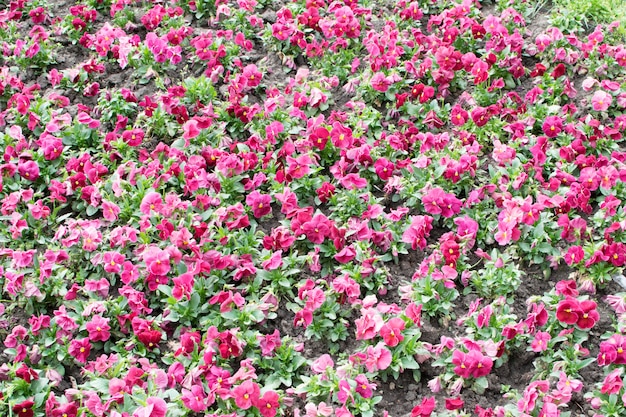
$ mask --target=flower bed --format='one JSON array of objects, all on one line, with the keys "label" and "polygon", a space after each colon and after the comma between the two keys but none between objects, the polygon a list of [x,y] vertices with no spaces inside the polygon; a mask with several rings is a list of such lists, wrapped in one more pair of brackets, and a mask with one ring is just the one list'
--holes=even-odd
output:
[{"label": "flower bed", "polygon": [[624,416],[626,393],[621,379],[626,361],[626,290],[619,285],[626,258],[626,153],[624,149],[626,49],[612,24],[585,31],[563,17],[549,20],[534,2],[377,1],[267,0],[151,2],[88,0],[79,3],[12,0],[0,13],[0,38],[4,50],[0,70],[1,227],[0,380],[0,414],[15,417],[352,416],[397,415],[426,416]]}]

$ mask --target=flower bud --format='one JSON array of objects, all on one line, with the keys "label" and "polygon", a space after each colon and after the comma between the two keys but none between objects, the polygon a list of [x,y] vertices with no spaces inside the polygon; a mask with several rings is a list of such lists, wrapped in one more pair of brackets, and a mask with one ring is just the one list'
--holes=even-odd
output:
[{"label": "flower bud", "polygon": [[50,381],[50,385],[53,386],[58,386],[58,385],[63,379],[62,375],[57,371],[54,369],[49,368],[51,369],[47,369],[45,374],[46,378]]},{"label": "flower bud", "polygon": [[596,410],[600,408],[602,404],[602,400],[600,399],[601,398],[595,397],[590,400],[590,405],[593,409],[597,409]]},{"label": "flower bud", "polygon": [[33,345],[29,356],[29,361],[30,359],[31,364],[35,365],[41,360],[42,356],[40,349],[38,345]]},{"label": "flower bud", "polygon": [[0,366],[0,381],[5,381],[9,380],[9,376],[10,370],[9,366],[5,363]]}]

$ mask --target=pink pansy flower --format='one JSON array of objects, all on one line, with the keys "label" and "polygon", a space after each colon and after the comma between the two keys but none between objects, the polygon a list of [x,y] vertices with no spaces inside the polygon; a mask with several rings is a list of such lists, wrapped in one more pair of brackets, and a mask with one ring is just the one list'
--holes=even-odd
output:
[{"label": "pink pansy flower", "polygon": [[457,349],[453,353],[452,362],[455,366],[454,371],[457,375],[463,378],[468,378],[470,375],[470,365],[467,359],[467,355],[462,351]]},{"label": "pink pansy flower", "polygon": [[18,164],[18,172],[21,177],[29,181],[35,181],[39,178],[40,172],[38,164],[35,161],[29,160],[25,161],[20,161]]},{"label": "pink pansy flower", "polygon": [[73,339],[70,343],[70,345],[68,349],[68,353],[78,361],[82,363],[86,363],[91,349],[91,345],[88,338],[81,339]]},{"label": "pink pansy flower", "polygon": [[107,220],[112,222],[116,221],[121,210],[120,210],[119,206],[112,202],[107,201],[103,200],[101,205],[103,217]]},{"label": "pink pansy flower", "polygon": [[562,370],[559,375],[559,380],[557,383],[557,388],[562,391],[569,390],[576,392],[580,392],[583,387],[582,381],[576,379],[572,379]]},{"label": "pink pansy flower", "polygon": [[398,345],[404,338],[401,332],[405,329],[405,324],[404,320],[398,317],[393,317],[386,323],[381,327],[380,331],[380,335],[383,339],[385,344],[390,347],[394,347]]},{"label": "pink pansy flower", "polygon": [[598,111],[606,111],[612,103],[612,96],[608,93],[602,90],[599,90],[594,93],[591,100],[593,110]]},{"label": "pink pansy flower", "polygon": [[271,196],[266,194],[262,194],[257,190],[256,189],[246,197],[246,204],[252,208],[254,217],[256,218],[260,218],[271,213],[272,210],[271,205]]},{"label": "pink pansy flower", "polygon": [[623,382],[621,376],[623,369],[621,368],[617,368],[611,372],[605,377],[601,390],[602,394],[614,394],[619,392],[623,386]]},{"label": "pink pansy flower", "polygon": [[246,380],[241,384],[233,389],[232,394],[236,404],[240,409],[244,410],[248,409],[254,405],[259,399],[260,395],[260,389],[258,385],[254,381],[250,380]]},{"label": "pink pansy flower", "polygon": [[552,138],[556,137],[563,129],[563,123],[561,118],[557,116],[547,116],[542,126],[542,130],[547,137]]},{"label": "pink pansy flower", "polygon": [[146,249],[143,254],[143,259],[149,272],[154,275],[161,276],[166,275],[170,270],[170,253],[155,246],[151,246]]},{"label": "pink pansy flower", "polygon": [[531,343],[531,349],[535,352],[541,352],[545,351],[548,347],[548,343],[551,339],[551,335],[546,332],[537,332],[534,339]]},{"label": "pink pansy flower", "polygon": [[363,374],[360,374],[355,377],[356,387],[355,391],[364,398],[371,398],[373,395],[373,390],[377,387],[368,381],[367,377]]},{"label": "pink pansy flower", "polygon": [[313,403],[307,403],[305,406],[306,413],[306,417],[329,417],[333,414],[333,410],[332,406],[327,405],[325,402],[321,402],[316,405]]},{"label": "pink pansy flower", "polygon": [[327,368],[331,368],[335,365],[330,355],[326,354],[323,354],[317,359],[312,363],[311,368],[312,371],[320,374],[325,372]]},{"label": "pink pansy flower", "polygon": [[372,88],[377,91],[382,92],[386,92],[391,84],[391,80],[387,77],[381,72],[376,72],[372,77],[370,81]]},{"label": "pink pansy flower", "polygon": [[626,297],[623,295],[606,295],[605,300],[613,309],[617,314],[621,314],[626,313]]},{"label": "pink pansy flower", "polygon": [[247,87],[251,87],[250,88],[258,86],[260,84],[262,77],[262,73],[258,70],[257,66],[253,64],[250,64],[243,68],[242,74],[246,81]]},{"label": "pink pansy flower", "polygon": [[431,234],[433,218],[429,216],[419,216],[411,216],[411,223],[403,234],[402,239],[403,242],[410,244],[412,249],[415,250],[419,247],[422,251],[426,246],[427,243],[426,238]]},{"label": "pink pansy flower", "polygon": [[86,324],[86,328],[89,333],[89,340],[93,342],[102,341],[107,341],[110,337],[110,327],[108,323],[109,319],[97,315],[92,318],[92,320]]},{"label": "pink pansy flower", "polygon": [[305,154],[294,158],[288,155],[286,159],[288,165],[286,173],[293,179],[298,179],[303,177],[309,174],[311,165],[313,161],[309,155]]},{"label": "pink pansy flower", "polygon": [[90,291],[98,293],[99,297],[105,298],[109,293],[109,288],[111,285],[106,278],[100,278],[99,280],[91,279],[85,280],[85,284],[83,288],[86,291]]},{"label": "pink pansy flower", "polygon": [[294,326],[298,327],[301,326],[305,328],[309,326],[312,322],[313,319],[313,315],[311,310],[305,308],[296,312],[294,318],[293,322]]},{"label": "pink pansy flower", "polygon": [[326,237],[330,235],[330,227],[332,223],[327,217],[322,214],[316,214],[311,220],[307,222],[302,225],[302,231],[311,242],[315,244],[319,244],[323,242]]},{"label": "pink pansy flower", "polygon": [[158,330],[151,330],[147,329],[149,330],[144,330],[137,333],[137,339],[142,343],[150,350],[157,348],[160,341],[162,337],[162,333]]},{"label": "pink pansy flower", "polygon": [[411,417],[430,417],[434,410],[436,405],[436,401],[434,397],[429,397],[424,399],[423,399],[421,403],[413,408],[411,412]]},{"label": "pink pansy flower", "polygon": [[273,417],[277,415],[279,404],[279,395],[274,391],[271,390],[266,392],[256,401],[255,405],[258,409],[260,413],[263,417]]},{"label": "pink pansy flower", "polygon": [[342,379],[339,383],[339,389],[337,393],[337,399],[343,404],[344,404],[350,399],[352,403],[353,401],[354,403],[354,398],[353,396],[351,387],[348,381]]},{"label": "pink pansy flower", "polygon": [[558,408],[557,404],[550,402],[545,401],[547,402],[544,402],[541,410],[539,414],[539,416],[544,417],[558,417],[562,414]]},{"label": "pink pansy flower", "polygon": [[262,262],[262,268],[268,271],[274,270],[281,267],[283,265],[282,256],[282,250],[278,250],[272,254],[270,258]]},{"label": "pink pansy flower", "polygon": [[144,197],[140,205],[140,210],[142,214],[148,215],[152,212],[159,213],[162,208],[163,204],[162,198],[160,194],[156,192],[148,192]]},{"label": "pink pansy flower", "polygon": [[601,366],[605,366],[614,363],[618,361],[618,348],[621,352],[619,359],[623,359],[617,363],[626,363],[625,357],[626,357],[626,343],[620,343],[621,340],[616,340],[616,336],[622,339],[622,335],[614,335],[606,341],[600,342],[600,350],[597,359],[597,363]]},{"label": "pink pansy flower", "polygon": [[188,300],[191,298],[191,294],[193,290],[194,282],[194,277],[192,273],[188,272],[173,278],[174,289],[173,287],[172,291],[172,295],[175,299],[180,300],[185,296]]},{"label": "pink pansy flower", "polygon": [[577,321],[576,324],[579,328],[584,329],[588,329],[592,328],[599,319],[599,314],[596,309],[597,305],[595,301],[589,300],[582,300],[579,305],[581,312]]},{"label": "pink pansy flower", "polygon": [[493,159],[501,166],[504,166],[508,164],[515,158],[516,154],[515,149],[501,143],[498,139],[494,139],[493,144],[494,142],[494,149],[492,155]]},{"label": "pink pansy flower", "polygon": [[450,116],[450,120],[452,124],[456,126],[460,126],[464,125],[467,121],[469,117],[469,113],[465,110],[459,105],[455,105],[452,109]]},{"label": "pink pansy flower", "polygon": [[467,356],[468,363],[470,364],[471,369],[471,373],[473,377],[478,378],[485,376],[489,374],[492,368],[493,364],[493,360],[487,356],[483,355],[480,351],[475,350],[471,350]]},{"label": "pink pansy flower", "polygon": [[340,276],[333,279],[332,283],[332,287],[337,293],[342,294],[346,294],[349,299],[354,299],[360,296],[360,287],[358,283],[353,279],[346,274]]},{"label": "pink pansy flower", "polygon": [[580,246],[571,246],[568,250],[566,254],[564,256],[564,261],[569,265],[576,264],[580,262],[584,259],[584,252],[582,247]]},{"label": "pink pansy flower", "polygon": [[147,406],[138,408],[133,414],[133,417],[165,417],[167,412],[167,406],[166,402],[162,399],[158,397],[148,397],[146,400]]},{"label": "pink pansy flower", "polygon": [[351,244],[350,246],[346,246],[339,252],[334,256],[335,260],[336,260],[340,263],[344,264],[349,262],[355,258],[356,256],[356,252],[354,248],[353,248]]},{"label": "pink pansy flower", "polygon": [[190,140],[196,137],[200,134],[202,129],[206,127],[210,123],[202,122],[195,117],[188,120],[184,123],[182,127],[183,131],[183,137],[187,146],[189,146]]},{"label": "pink pansy flower", "polygon": [[124,284],[129,284],[136,281],[139,277],[139,272],[137,267],[133,263],[129,261],[125,261],[122,266],[121,279]]},{"label": "pink pansy flower", "polygon": [[135,147],[141,145],[144,137],[144,133],[142,129],[134,129],[130,130],[127,130],[122,133],[122,139],[130,146]]},{"label": "pink pansy flower", "polygon": [[580,306],[580,302],[574,298],[568,297],[567,299],[560,301],[557,307],[556,318],[561,322],[567,324],[575,324],[583,313]]},{"label": "pink pansy flower", "polygon": [[340,122],[336,122],[332,124],[332,129],[330,133],[330,137],[332,142],[334,146],[340,149],[346,149],[351,148],[354,142],[354,139],[352,135],[352,131],[349,127],[343,126]]},{"label": "pink pansy flower", "polygon": [[361,177],[355,173],[350,173],[341,178],[340,182],[342,186],[348,189],[358,189],[363,188],[367,186],[367,179]]},{"label": "pink pansy flower", "polygon": [[83,249],[87,251],[94,251],[98,248],[98,244],[102,242],[102,233],[94,227],[90,226],[84,229],[81,233],[83,240]]},{"label": "pink pansy flower", "polygon": [[375,346],[368,346],[366,353],[365,366],[368,372],[375,372],[381,370],[387,369],[390,365],[392,360],[392,356],[390,351],[386,348],[382,342],[380,342]]},{"label": "pink pansy flower", "polygon": [[394,163],[390,161],[385,158],[379,158],[374,164],[375,171],[381,180],[386,181],[393,176],[394,171],[395,167]]},{"label": "pink pansy flower", "polygon": [[273,356],[275,349],[281,346],[281,342],[280,333],[276,328],[273,333],[262,336],[257,334],[257,339],[261,348],[261,352],[263,356]]},{"label": "pink pansy flower", "polygon": [[555,284],[555,294],[570,297],[574,297],[578,296],[579,292],[577,288],[577,284],[575,280],[561,280]]},{"label": "pink pansy flower", "polygon": [[111,273],[120,273],[122,266],[125,261],[125,256],[118,252],[114,252],[108,251],[103,254],[102,261],[105,271]]},{"label": "pink pansy flower", "polygon": [[515,241],[520,238],[521,232],[518,227],[509,227],[505,226],[500,223],[498,226],[498,231],[494,235],[494,239],[502,246],[506,245],[512,241]]},{"label": "pink pansy flower", "polygon": [[462,408],[464,404],[464,400],[460,397],[455,397],[457,398],[446,398],[445,401],[445,406],[446,410],[456,410]]},{"label": "pink pansy flower", "polygon": [[356,336],[357,340],[366,340],[374,338],[378,333],[384,323],[382,318],[376,309],[372,308],[364,308],[361,312],[362,316],[355,320],[356,332]]},{"label": "pink pansy flower", "polygon": [[461,206],[461,201],[454,196],[454,194],[446,193],[442,188],[437,187],[429,190],[422,198],[422,203],[426,212],[435,215],[439,214],[445,217],[451,217],[459,213]]},{"label": "pink pansy flower", "polygon": [[202,386],[200,385],[193,385],[190,390],[183,388],[181,392],[182,394],[181,399],[185,407],[197,413],[203,413],[207,408],[206,395]]}]

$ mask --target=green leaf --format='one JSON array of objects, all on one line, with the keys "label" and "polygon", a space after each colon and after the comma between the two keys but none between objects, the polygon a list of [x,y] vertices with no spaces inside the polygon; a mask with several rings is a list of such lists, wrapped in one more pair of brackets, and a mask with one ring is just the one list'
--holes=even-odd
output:
[{"label": "green leaf", "polygon": [[33,399],[34,403],[34,407],[37,408],[41,407],[45,401],[48,395],[48,394],[47,390],[46,392],[41,392],[35,395]]},{"label": "green leaf", "polygon": [[332,321],[327,319],[325,319],[321,321],[320,325],[323,327],[327,327],[331,328],[335,326],[334,325]]},{"label": "green leaf", "polygon": [[88,385],[89,385],[97,391],[101,393],[108,393],[109,387],[109,380],[107,379],[102,378],[98,378],[89,382]]},{"label": "green leaf", "polygon": [[282,381],[280,377],[279,377],[275,374],[271,374],[265,379],[264,384],[265,389],[273,390],[277,389],[280,385]]},{"label": "green leaf", "polygon": [[171,147],[180,150],[184,150],[185,148],[185,139],[181,138],[176,140],[172,143]]},{"label": "green leaf", "polygon": [[516,86],[515,80],[513,78],[511,74],[507,74],[504,79],[506,87],[509,89],[514,89]]},{"label": "green leaf", "polygon": [[225,312],[221,313],[221,316],[226,319],[230,320],[235,321],[239,318],[239,310],[232,310]]},{"label": "green leaf", "polygon": [[280,376],[279,378],[281,383],[282,383],[286,386],[290,387],[292,384],[292,380],[291,376]]},{"label": "green leaf", "polygon": [[166,285],[159,285],[158,288],[158,290],[169,297],[173,296],[172,295],[172,289],[170,286]]},{"label": "green leaf", "polygon": [[577,364],[577,367],[580,369],[584,368],[588,366],[592,363],[596,361],[596,358],[588,358],[584,360],[583,360]]},{"label": "green leaf", "polygon": [[86,208],[86,213],[88,216],[92,216],[98,211],[98,207],[95,207],[91,205],[88,205]]},{"label": "green leaf", "polygon": [[264,320],[265,318],[265,316],[263,312],[259,309],[255,309],[251,311],[251,315],[255,322],[258,323]]},{"label": "green leaf", "polygon": [[400,359],[401,366],[405,369],[419,369],[419,365],[417,361],[415,360],[413,356],[405,356]]},{"label": "green leaf", "polygon": [[191,299],[189,303],[189,308],[193,311],[197,310],[201,300],[199,294],[196,292],[195,292],[191,295]]},{"label": "green leaf", "polygon": [[477,394],[482,394],[488,387],[488,381],[486,377],[479,377],[481,378],[477,378],[472,386],[472,387]]},{"label": "green leaf", "polygon": [[178,312],[171,310],[170,309],[169,315],[168,313],[167,320],[170,322],[178,322],[180,318],[180,316]]}]

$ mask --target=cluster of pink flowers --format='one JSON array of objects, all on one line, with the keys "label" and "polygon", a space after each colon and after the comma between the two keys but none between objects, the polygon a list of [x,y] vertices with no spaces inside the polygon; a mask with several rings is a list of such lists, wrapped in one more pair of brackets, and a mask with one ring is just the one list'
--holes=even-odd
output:
[{"label": "cluster of pink flowers", "polygon": [[565,324],[573,324],[582,329],[589,329],[593,327],[600,318],[599,314],[596,309],[597,305],[595,301],[589,300],[585,300],[579,301],[577,298],[569,297],[564,300],[560,301],[557,307],[556,316],[559,321]]}]

